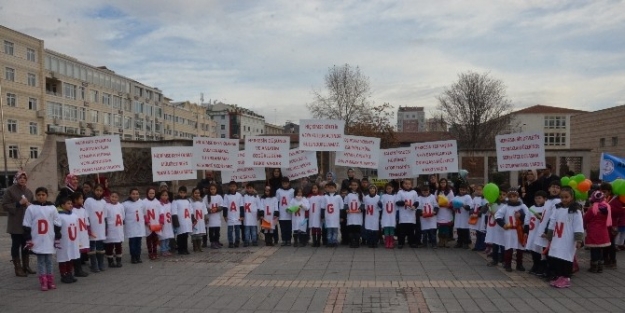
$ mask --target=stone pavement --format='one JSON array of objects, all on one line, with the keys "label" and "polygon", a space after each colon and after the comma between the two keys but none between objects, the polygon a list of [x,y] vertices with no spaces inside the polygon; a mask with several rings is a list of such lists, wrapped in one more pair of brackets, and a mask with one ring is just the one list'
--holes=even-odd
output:
[{"label": "stone pavement", "polygon": [[[9,235],[5,234],[6,217],[0,217],[0,312],[247,312],[518,312],[625,312],[625,285],[622,280],[622,270],[608,270],[602,274],[590,274],[582,271],[573,278],[573,287],[565,290],[552,289],[548,284],[525,273],[506,273],[500,268],[487,268],[484,254],[464,250],[450,249],[413,249],[393,250],[377,249],[264,247],[210,250],[181,257],[175,256],[154,262],[146,261],[138,265],[129,264],[126,254],[124,266],[89,276],[69,285],[59,283],[57,290],[42,292],[38,290],[36,277],[20,278],[14,276],[9,252],[10,244]],[[587,251],[580,251],[581,268],[587,268]]]}]

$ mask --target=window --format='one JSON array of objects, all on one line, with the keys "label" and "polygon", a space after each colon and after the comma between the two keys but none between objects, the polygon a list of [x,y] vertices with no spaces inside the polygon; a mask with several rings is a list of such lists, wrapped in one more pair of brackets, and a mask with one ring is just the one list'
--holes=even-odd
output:
[{"label": "window", "polygon": [[103,113],[103,124],[106,125],[111,125],[111,113]]},{"label": "window", "polygon": [[142,119],[136,119],[135,122],[135,130],[143,130],[143,126],[144,122]]},{"label": "window", "polygon": [[108,106],[112,105],[111,104],[111,95],[106,93],[103,93],[102,96],[102,103]]},{"label": "window", "polygon": [[221,126],[221,130],[225,130],[225,125],[222,124]]},{"label": "window", "polygon": [[27,60],[30,61],[35,62],[36,60],[36,54],[34,49],[27,48]]},{"label": "window", "polygon": [[63,108],[63,118],[66,120],[73,121],[77,121],[78,119],[78,108],[75,106],[68,105],[64,105]]},{"label": "window", "polygon": [[221,119],[224,120],[225,119],[225,115],[221,115]]},{"label": "window", "polygon": [[124,123],[123,121],[124,125],[123,124],[124,128],[125,129],[131,129],[132,121],[133,120],[129,117],[124,117]]},{"label": "window", "polygon": [[30,158],[33,159],[37,159],[38,157],[38,147],[30,147]]},{"label": "window", "polygon": [[61,103],[49,102],[48,101],[47,108],[47,115],[50,117],[55,118],[62,119],[63,114],[63,110],[62,105]]},{"label": "window", "polygon": [[551,129],[565,129],[566,127],[566,117],[564,116],[546,116],[544,120],[544,128]]},{"label": "window", "polygon": [[91,90],[90,93],[90,101],[96,103],[98,102],[98,91],[94,90]]},{"label": "window", "polygon": [[77,95],[80,100],[85,100],[85,87],[81,86],[79,86],[78,89],[78,95]]},{"label": "window", "polygon": [[17,103],[17,98],[16,94],[11,93],[7,93],[7,106],[12,107],[16,107]]},{"label": "window", "polygon": [[225,134],[221,134],[221,138],[225,138]]},{"label": "window", "polygon": [[29,125],[29,131],[31,135],[37,135],[38,133],[38,124],[35,122],[30,122]]},{"label": "window", "polygon": [[135,101],[134,104],[133,112],[136,113],[143,113],[144,111],[144,104],[141,102]]},{"label": "window", "polygon": [[113,108],[117,109],[121,109],[122,103],[122,98],[117,96],[113,96]]},{"label": "window", "polygon": [[122,126],[122,117],[119,115],[115,114],[114,116],[113,114],[113,126],[119,128],[123,127]]},{"label": "window", "polygon": [[15,81],[15,69],[7,67],[5,69],[5,79],[8,81]]},{"label": "window", "polygon": [[90,119],[89,117],[89,122],[96,123],[98,123],[99,117],[99,112],[95,110],[90,110],[89,113]]},{"label": "window", "polygon": [[35,98],[29,98],[28,105],[28,109],[31,110],[37,110],[37,99]]},{"label": "window", "polygon": [[566,144],[566,134],[564,133],[545,133],[545,146],[565,146]]},{"label": "window", "polygon": [[17,120],[9,119],[7,121],[7,131],[13,133],[17,133]]},{"label": "window", "polygon": [[9,145],[8,148],[9,158],[16,159],[20,158],[19,157],[19,150],[17,145]]},{"label": "window", "polygon": [[31,73],[28,73],[28,85],[31,86],[36,86],[36,75]]},{"label": "window", "polygon": [[605,147],[605,138],[600,138],[600,147]]},{"label": "window", "polygon": [[137,96],[142,96],[143,91],[142,88],[141,88],[137,86],[135,86],[135,88],[134,95]]},{"label": "window", "polygon": [[13,43],[8,41],[4,41],[4,52],[9,55],[14,55],[14,45]]},{"label": "window", "polygon": [[78,108],[78,117],[79,121],[85,121],[86,119],[86,110],[83,106],[82,108]]},{"label": "window", "polygon": [[618,144],[618,137],[613,137],[611,138],[612,144],[612,146],[617,146]]},{"label": "window", "polygon": [[67,83],[63,83],[64,89],[64,94],[66,98],[75,99],[76,99],[76,96],[77,86],[72,84]]}]

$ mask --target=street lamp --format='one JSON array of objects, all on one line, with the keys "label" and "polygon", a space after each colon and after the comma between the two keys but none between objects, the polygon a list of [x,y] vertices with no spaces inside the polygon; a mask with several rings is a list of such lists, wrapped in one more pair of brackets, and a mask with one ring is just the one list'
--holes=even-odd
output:
[{"label": "street lamp", "polygon": [[6,144],[6,140],[5,136],[6,130],[4,121],[4,117],[3,102],[4,96],[2,93],[2,79],[0,79],[0,122],[2,129],[2,144],[3,150],[4,166],[4,170],[5,188],[9,188],[9,180],[7,160]]}]

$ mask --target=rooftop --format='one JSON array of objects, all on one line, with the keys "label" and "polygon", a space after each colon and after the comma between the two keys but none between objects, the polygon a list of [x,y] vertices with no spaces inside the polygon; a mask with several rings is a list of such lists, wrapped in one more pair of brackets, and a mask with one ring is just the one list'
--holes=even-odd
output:
[{"label": "rooftop", "polygon": [[567,114],[586,113],[586,111],[579,110],[559,107],[542,105],[539,104],[532,106],[513,112],[513,114],[521,113],[522,114]]},{"label": "rooftop", "polygon": [[417,111],[424,111],[424,107],[410,107],[406,106],[404,107],[400,106],[398,109],[399,112]]}]

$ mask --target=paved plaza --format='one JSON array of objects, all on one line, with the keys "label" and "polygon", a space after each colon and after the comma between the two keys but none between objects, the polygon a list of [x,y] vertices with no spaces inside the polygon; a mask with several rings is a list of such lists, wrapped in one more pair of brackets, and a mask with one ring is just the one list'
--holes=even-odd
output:
[{"label": "paved plaza", "polygon": [[[15,277],[10,259],[10,238],[5,232],[6,217],[0,217],[0,260],[0,312],[168,312],[442,312],[625,312],[625,287],[622,270],[607,270],[602,274],[585,273],[588,263],[586,250],[579,253],[582,271],[574,276],[572,288],[563,290],[554,289],[545,282],[524,273],[514,272],[508,273],[499,268],[487,268],[484,253],[455,249],[412,249],[394,250],[362,248],[263,247],[211,250],[180,257],[176,256],[153,262],[144,257],[144,264],[130,264],[126,253],[123,268],[115,268],[84,278],[73,284],[58,283],[58,290],[40,292],[35,274],[25,278]],[[35,268],[35,261],[31,259],[31,267]],[[618,255],[625,259],[625,251]]]}]

